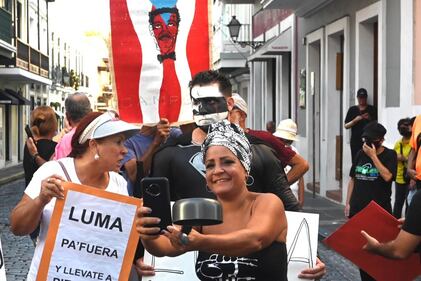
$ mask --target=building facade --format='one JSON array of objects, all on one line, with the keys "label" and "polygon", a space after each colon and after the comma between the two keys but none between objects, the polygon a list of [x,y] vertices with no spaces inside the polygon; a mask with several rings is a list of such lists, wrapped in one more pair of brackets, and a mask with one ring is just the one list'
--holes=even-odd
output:
[{"label": "building facade", "polygon": [[[251,53],[248,59],[250,70],[250,88],[247,100],[253,114],[249,116],[249,126],[258,129],[263,129],[266,122],[272,120],[278,122],[285,118],[291,118],[297,121],[300,139],[296,144],[301,154],[310,162],[310,169],[305,178],[308,188],[323,196],[345,204],[351,164],[351,156],[349,144],[350,132],[344,128],[344,118],[349,107],[356,104],[356,93],[359,88],[367,88],[370,103],[378,108],[378,119],[388,130],[385,140],[385,146],[392,148],[395,141],[400,137],[396,128],[399,119],[413,116],[420,112],[421,96],[420,91],[421,61],[415,50],[421,46],[421,23],[421,6],[419,0],[353,0],[304,0],[300,1],[282,0],[244,1],[235,2],[254,4],[252,40],[266,42],[263,46]],[[278,20],[258,22],[261,15]]]}]

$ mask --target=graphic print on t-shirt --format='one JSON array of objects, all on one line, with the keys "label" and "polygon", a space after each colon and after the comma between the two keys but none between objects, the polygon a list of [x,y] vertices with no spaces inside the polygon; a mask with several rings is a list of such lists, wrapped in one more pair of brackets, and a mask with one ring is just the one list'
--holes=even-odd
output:
[{"label": "graphic print on t-shirt", "polygon": [[189,159],[189,163],[205,178],[206,170],[203,160],[203,156],[202,152],[197,152]]},{"label": "graphic print on t-shirt", "polygon": [[379,172],[377,168],[370,163],[367,163],[363,165],[357,165],[355,169],[355,178],[359,180],[368,181],[375,181],[379,176]]},{"label": "graphic print on t-shirt", "polygon": [[208,278],[205,280],[233,280],[237,281],[246,280],[256,280],[256,278],[248,275],[256,269],[257,265],[257,259],[250,258],[244,257],[228,257],[221,255],[215,254],[211,254],[208,259],[197,262],[196,269],[198,275]]}]

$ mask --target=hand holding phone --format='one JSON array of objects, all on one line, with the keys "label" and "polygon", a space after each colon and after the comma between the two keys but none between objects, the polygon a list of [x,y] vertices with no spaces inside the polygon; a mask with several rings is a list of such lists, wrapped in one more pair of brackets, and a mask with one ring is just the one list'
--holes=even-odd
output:
[{"label": "hand holding phone", "polygon": [[172,225],[171,213],[170,202],[169,183],[167,178],[163,177],[146,177],[141,180],[141,186],[143,201],[143,205],[151,209],[153,211],[147,216],[152,217],[157,217],[161,219],[160,223],[156,225],[150,225],[150,227],[159,227],[161,231],[166,230],[168,226]]},{"label": "hand holding phone", "polygon": [[25,131],[29,139],[30,138],[31,138],[35,141],[32,131],[29,125],[27,124],[25,127]]}]

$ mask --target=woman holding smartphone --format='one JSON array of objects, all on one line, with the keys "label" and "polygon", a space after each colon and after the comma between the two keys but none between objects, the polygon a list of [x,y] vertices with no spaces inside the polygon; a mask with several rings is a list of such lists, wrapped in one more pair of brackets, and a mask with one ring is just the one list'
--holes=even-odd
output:
[{"label": "woman holding smartphone", "polygon": [[136,224],[145,248],[155,256],[176,256],[189,251],[199,250],[199,254],[196,264],[196,272],[199,279],[204,280],[212,280],[217,277],[224,279],[229,278],[244,278],[244,280],[287,280],[287,253],[285,244],[287,231],[287,223],[283,204],[278,197],[270,193],[259,193],[249,192],[246,185],[251,161],[251,154],[250,145],[241,128],[225,120],[212,125],[202,148],[203,157],[206,168],[206,181],[209,188],[215,195],[222,206],[223,214],[223,224],[211,226],[196,227],[187,235],[182,233],[179,227],[170,226],[160,234],[160,228],[147,226],[159,223],[159,218],[146,217],[151,211],[148,207],[139,208]]},{"label": "woman holding smartphone", "polygon": [[51,217],[56,201],[64,199],[63,181],[68,181],[89,186],[110,192],[127,195],[127,184],[123,177],[118,174],[122,160],[127,151],[124,145],[124,140],[138,132],[139,128],[117,119],[113,113],[109,112],[104,113],[92,112],[82,119],[78,126],[72,139],[72,151],[68,157],[55,161],[49,161],[39,168],[26,188],[22,199],[12,211],[10,216],[11,230],[17,236],[30,234],[40,223],[40,233],[27,278],[28,281],[36,279]]}]

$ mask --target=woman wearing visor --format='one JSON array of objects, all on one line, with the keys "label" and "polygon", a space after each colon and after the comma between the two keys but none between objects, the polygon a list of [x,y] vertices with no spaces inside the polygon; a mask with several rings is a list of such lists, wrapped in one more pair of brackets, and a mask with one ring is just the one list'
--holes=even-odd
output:
[{"label": "woman wearing visor", "polygon": [[117,119],[114,113],[108,112],[103,114],[95,112],[89,114],[81,120],[72,139],[72,151],[69,157],[54,161],[47,162],[37,170],[26,189],[22,199],[12,211],[10,216],[11,230],[14,234],[20,236],[29,234],[40,224],[40,233],[28,275],[26,280],[35,280],[37,275],[39,265],[46,238],[51,216],[57,199],[63,199],[64,193],[61,183],[66,180],[75,183],[90,186],[110,192],[127,195],[126,181],[117,173],[120,168],[120,163],[127,151],[124,145],[124,139],[138,132],[140,128]]}]

